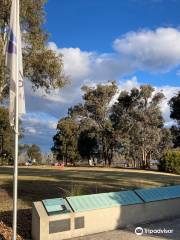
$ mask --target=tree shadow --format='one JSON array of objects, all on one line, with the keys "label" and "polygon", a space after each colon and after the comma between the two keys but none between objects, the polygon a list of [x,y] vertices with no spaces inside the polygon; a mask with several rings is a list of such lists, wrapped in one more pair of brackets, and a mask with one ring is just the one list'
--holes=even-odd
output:
[{"label": "tree shadow", "polygon": [[[19,209],[17,213],[18,220],[17,223],[17,234],[21,237],[26,240],[30,240],[31,238],[31,220],[32,216],[31,209]],[[12,228],[12,223],[13,215],[12,211],[3,211],[5,212],[0,212],[0,218],[1,220],[7,227]]]},{"label": "tree shadow", "polygon": [[[128,187],[128,182],[131,187],[137,188],[137,185],[141,184],[143,187],[158,186],[163,185],[180,184],[180,176],[176,175],[166,175],[159,172],[145,171],[129,170],[122,169],[121,173],[115,169],[105,170],[89,168],[89,170],[85,169],[69,169],[63,170],[58,169],[34,168],[19,168],[19,176],[28,176],[33,178],[33,176],[38,177],[49,177],[55,180],[66,181],[72,182],[75,181],[80,181],[87,182],[94,181],[92,182],[102,183],[106,182],[107,184],[110,182],[117,185],[123,185],[123,182],[125,182],[125,187]],[[6,168],[0,167],[0,174],[6,175],[12,174],[13,168]]]},{"label": "tree shadow", "polygon": [[[33,202],[37,201],[41,201],[42,199],[57,198],[62,198],[73,195],[78,195],[93,194],[97,193],[104,192],[118,191],[121,187],[123,188],[123,186],[119,186],[110,182],[107,184],[102,184],[104,183],[98,184],[93,183],[95,182],[71,181],[63,181],[65,180],[60,181],[38,180],[31,180],[19,179],[18,182],[18,201],[22,201],[20,203],[27,207],[31,207]],[[5,184],[1,184],[0,187],[1,192],[4,192],[9,196],[5,199],[9,199],[8,198],[12,200],[13,196],[13,186],[12,181],[7,181],[3,183]],[[3,200],[0,195],[1,202],[3,203]],[[76,191],[76,186],[78,189],[77,193]],[[1,205],[0,210],[0,212],[2,207]]]}]

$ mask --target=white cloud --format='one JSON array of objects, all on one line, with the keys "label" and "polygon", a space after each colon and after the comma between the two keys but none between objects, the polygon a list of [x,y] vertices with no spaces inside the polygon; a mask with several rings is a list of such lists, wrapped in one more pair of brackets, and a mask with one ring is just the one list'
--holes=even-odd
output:
[{"label": "white cloud", "polygon": [[91,58],[93,57],[94,53],[92,52],[82,51],[78,48],[63,48],[59,49],[54,42],[50,42],[49,45],[49,47],[59,53],[63,54],[64,67],[64,71],[74,79],[83,78],[87,76],[90,72],[91,68],[90,70]]},{"label": "white cloud", "polygon": [[26,127],[25,130],[26,132],[24,133],[28,134],[33,135],[37,133],[36,129],[32,127]]},{"label": "white cloud", "polygon": [[60,50],[64,56],[64,68],[65,72],[69,73],[69,75],[75,77],[73,78],[85,77],[89,74],[90,70],[90,59],[93,54],[90,52],[84,52],[82,51],[78,48],[64,48]]},{"label": "white cloud", "polygon": [[49,47],[59,53],[63,54],[64,58],[64,67],[65,73],[71,78],[71,86],[75,89],[85,83],[101,82],[105,82],[109,80],[119,79],[138,70],[142,70],[150,72],[154,72],[158,73],[167,72],[180,65],[180,29],[176,28],[158,28],[155,30],[142,30],[135,32],[129,32],[116,39],[113,43],[114,52],[110,53],[105,53],[99,54],[92,51],[87,52],[77,48],[58,48],[54,42],[49,42]]},{"label": "white cloud", "polygon": [[121,90],[125,90],[129,91],[133,88],[138,88],[140,85],[136,76],[133,76],[132,79],[121,80],[119,84],[119,89]]},{"label": "white cloud", "polygon": [[47,129],[52,130],[56,129],[57,123],[57,119],[51,120],[47,118],[51,117],[45,114],[36,114],[38,115],[34,114],[29,114],[31,113],[27,114],[22,118],[23,122],[27,124],[28,125],[27,129],[31,129],[28,127],[31,126],[34,130],[36,127],[36,132],[41,131],[42,129],[46,131]]},{"label": "white cloud", "polygon": [[130,60],[121,59],[117,53],[111,53],[113,54],[107,53],[99,54],[95,52],[91,52],[83,51],[78,48],[58,48],[56,44],[50,41],[49,47],[59,53],[63,54],[64,68],[65,74],[70,77],[71,82],[71,86],[76,87],[85,83],[101,82],[105,82],[109,80],[113,80],[118,78],[124,74],[131,73],[133,70],[133,64],[128,61]]},{"label": "white cloud", "polygon": [[154,72],[166,72],[180,64],[180,30],[176,28],[158,28],[154,31],[150,30],[143,30],[136,32],[130,32],[119,38],[115,40],[113,45],[115,50],[120,53],[122,57],[127,58],[135,63],[135,67],[142,70],[146,70]]}]

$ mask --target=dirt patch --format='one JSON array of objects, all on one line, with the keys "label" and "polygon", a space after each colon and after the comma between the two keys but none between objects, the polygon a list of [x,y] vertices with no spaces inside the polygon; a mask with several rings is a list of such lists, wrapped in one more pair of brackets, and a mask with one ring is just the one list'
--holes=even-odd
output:
[{"label": "dirt patch", "polygon": [[[24,209],[22,210],[18,210],[18,219],[17,234],[18,232],[17,240],[30,240],[31,238],[31,209]],[[12,212],[10,211],[6,211],[8,212],[0,212],[0,237],[4,240],[11,240],[12,238]]]},{"label": "dirt patch", "polygon": [[[7,225],[3,223],[5,222],[0,221],[0,239],[5,240],[11,240],[12,238],[12,228],[7,226]],[[21,238],[18,234],[17,239],[18,240],[23,240],[23,238]]]}]

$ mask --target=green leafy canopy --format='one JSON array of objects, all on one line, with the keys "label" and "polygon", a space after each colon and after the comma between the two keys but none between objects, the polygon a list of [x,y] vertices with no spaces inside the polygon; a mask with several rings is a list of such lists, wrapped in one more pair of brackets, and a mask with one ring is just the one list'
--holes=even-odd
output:
[{"label": "green leafy canopy", "polygon": [[[24,73],[24,77],[30,81],[31,81],[33,88],[36,89],[40,87],[46,91],[49,91],[50,89],[63,87],[67,80],[63,72],[63,59],[61,54],[58,54],[52,50],[47,46],[49,34],[43,27],[46,17],[44,8],[45,0],[40,0],[36,1],[32,0],[20,0],[20,22],[22,35],[23,47],[23,57]],[[7,27],[9,23],[11,0],[4,0],[0,2],[0,9],[3,9],[0,13],[0,90],[1,96],[7,94],[6,88],[8,88],[9,82],[7,69],[5,67],[5,58],[3,49],[7,40]]]}]

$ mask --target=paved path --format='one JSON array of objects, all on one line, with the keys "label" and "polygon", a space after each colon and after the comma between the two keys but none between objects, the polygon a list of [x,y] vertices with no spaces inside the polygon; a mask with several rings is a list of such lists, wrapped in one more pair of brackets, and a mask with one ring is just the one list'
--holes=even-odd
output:
[{"label": "paved path", "polygon": [[165,234],[143,234],[142,236],[138,236],[134,233],[135,227],[129,227],[125,230],[120,230],[110,231],[92,235],[81,237],[71,239],[74,240],[166,240],[164,239],[173,240],[180,240],[180,218],[176,219],[171,219],[167,221],[163,221],[149,224],[145,224],[141,225],[140,226],[145,229],[160,229],[173,230],[173,233]]}]

